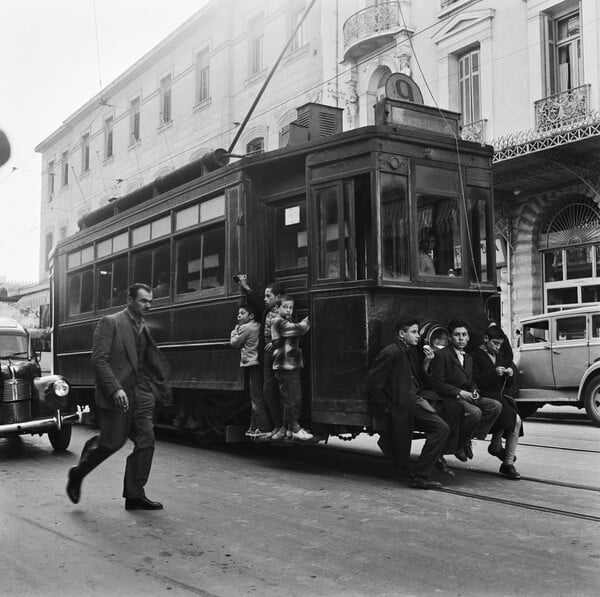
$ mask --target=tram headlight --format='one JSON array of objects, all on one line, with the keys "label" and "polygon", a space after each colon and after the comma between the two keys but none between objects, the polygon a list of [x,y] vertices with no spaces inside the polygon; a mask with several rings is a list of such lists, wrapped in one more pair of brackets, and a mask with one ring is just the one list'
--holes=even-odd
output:
[{"label": "tram headlight", "polygon": [[432,330],[429,339],[429,343],[435,351],[444,348],[448,346],[450,342],[448,332],[443,328],[439,327]]},{"label": "tram headlight", "polygon": [[55,395],[60,398],[67,396],[70,390],[70,386],[65,380],[59,379],[54,382],[53,386],[53,390]]}]

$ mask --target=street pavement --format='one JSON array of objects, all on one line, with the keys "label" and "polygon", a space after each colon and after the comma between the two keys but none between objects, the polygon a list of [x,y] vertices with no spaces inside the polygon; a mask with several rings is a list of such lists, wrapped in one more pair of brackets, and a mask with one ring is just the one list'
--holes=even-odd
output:
[{"label": "street pavement", "polygon": [[[106,461],[84,481],[81,504],[70,504],[64,492],[67,469],[75,463],[83,445],[95,431],[77,426],[69,453],[54,454],[46,437],[0,440],[0,539],[0,594],[34,596],[107,595],[304,596],[504,595],[585,596],[598,594],[600,550],[600,470],[598,456],[600,429],[583,422],[528,421],[517,465],[525,479],[514,483],[497,475],[498,462],[486,453],[487,442],[477,442],[475,459],[465,464],[450,459],[457,476],[444,481],[449,491],[417,491],[394,479],[368,436],[351,442],[331,441],[325,448],[253,446],[208,450],[160,439],[147,494],[165,503],[164,512],[125,512],[121,495],[122,473],[130,445]],[[417,456],[421,442],[415,442],[414,452]]]}]

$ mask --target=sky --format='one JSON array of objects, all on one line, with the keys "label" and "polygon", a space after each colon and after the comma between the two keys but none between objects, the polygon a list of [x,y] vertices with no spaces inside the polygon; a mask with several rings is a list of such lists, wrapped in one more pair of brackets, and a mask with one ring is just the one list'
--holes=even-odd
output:
[{"label": "sky", "polygon": [[62,0],[0,0],[0,128],[8,136],[11,146],[11,158],[0,170],[0,281],[38,282],[41,175],[41,156],[33,150],[35,146],[58,128],[65,119],[151,49],[205,4],[206,0]]}]

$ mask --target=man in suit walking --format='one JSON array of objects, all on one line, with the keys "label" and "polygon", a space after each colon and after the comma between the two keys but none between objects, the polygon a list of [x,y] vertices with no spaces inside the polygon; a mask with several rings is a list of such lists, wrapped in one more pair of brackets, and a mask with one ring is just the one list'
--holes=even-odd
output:
[{"label": "man in suit walking", "polygon": [[144,488],[149,476],[154,452],[154,440],[153,419],[156,400],[169,404],[171,399],[170,390],[166,380],[166,363],[155,343],[145,323],[144,316],[150,308],[152,301],[151,287],[137,282],[129,288],[127,309],[104,317],[98,323],[94,333],[92,355],[92,362],[96,378],[95,396],[100,433],[86,442],[78,465],[69,470],[66,492],[72,502],[78,503],[81,495],[81,486],[83,478],[107,458],[121,448],[129,437],[134,442],[134,451],[127,457],[123,494],[126,510],[144,509],[149,510],[163,509],[163,505],[146,497]]},{"label": "man in suit walking", "polygon": [[447,324],[451,344],[447,347],[438,351],[430,365],[431,373],[431,388],[440,396],[458,400],[462,405],[464,413],[460,427],[458,445],[455,455],[458,459],[464,462],[473,457],[471,442],[473,436],[484,438],[499,415],[502,407],[499,402],[491,398],[480,396],[473,378],[473,361],[471,355],[464,353],[469,340],[468,324],[464,321],[457,319],[453,319]]}]

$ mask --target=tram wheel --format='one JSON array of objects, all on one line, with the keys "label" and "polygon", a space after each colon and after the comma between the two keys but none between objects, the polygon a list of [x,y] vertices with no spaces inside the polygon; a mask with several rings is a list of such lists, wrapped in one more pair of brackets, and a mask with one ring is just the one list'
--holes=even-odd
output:
[{"label": "tram wheel", "polygon": [[587,414],[589,418],[595,425],[600,426],[600,376],[596,376],[586,385],[583,402]]}]

